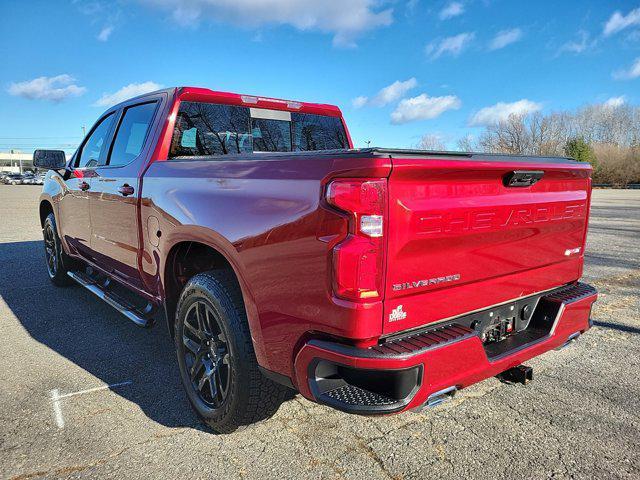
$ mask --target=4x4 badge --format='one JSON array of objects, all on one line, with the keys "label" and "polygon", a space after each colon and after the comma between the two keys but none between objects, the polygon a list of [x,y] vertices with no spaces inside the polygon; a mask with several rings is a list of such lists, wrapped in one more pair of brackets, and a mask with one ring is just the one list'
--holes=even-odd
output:
[{"label": "4x4 badge", "polygon": [[389,316],[389,322],[393,322],[402,320],[406,319],[408,313],[403,311],[403,305],[399,305],[394,309],[393,309]]}]

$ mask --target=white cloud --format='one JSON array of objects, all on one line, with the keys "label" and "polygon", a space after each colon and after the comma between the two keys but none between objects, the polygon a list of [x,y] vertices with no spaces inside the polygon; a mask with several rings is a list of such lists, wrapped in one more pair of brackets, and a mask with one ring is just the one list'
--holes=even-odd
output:
[{"label": "white cloud", "polygon": [[514,29],[505,30],[498,32],[491,42],[489,46],[489,50],[496,50],[501,49],[509,45],[518,41],[522,38],[523,34],[522,30],[519,28],[512,28]]},{"label": "white cloud", "polygon": [[376,96],[371,101],[372,105],[377,106],[383,106],[398,100],[407,92],[417,86],[417,80],[413,77],[405,81],[396,81],[392,84],[380,90]]},{"label": "white cloud", "polygon": [[407,15],[408,14],[412,14],[415,10],[418,5],[419,1],[420,0],[408,0],[406,4]]},{"label": "white cloud", "polygon": [[464,6],[461,2],[453,1],[448,4],[440,11],[439,16],[440,19],[443,20],[449,19],[464,13]]},{"label": "white cloud", "polygon": [[625,104],[626,100],[625,96],[623,95],[624,96],[613,97],[609,98],[603,105],[607,107],[614,108],[620,107],[621,106]]},{"label": "white cloud", "polygon": [[151,81],[140,83],[133,83],[123,87],[115,92],[103,94],[94,104],[94,106],[110,107],[111,106],[134,97],[160,89],[161,85]]},{"label": "white cloud", "polygon": [[99,33],[96,38],[100,41],[105,42],[108,40],[112,33],[114,28],[113,26],[104,26]]},{"label": "white cloud", "polygon": [[77,85],[73,76],[67,74],[63,74],[52,77],[40,77],[27,81],[12,83],[8,89],[9,94],[29,99],[41,99],[55,102],[59,102],[71,97],[76,97],[86,93],[86,88]]},{"label": "white cloud", "polygon": [[352,104],[354,108],[358,109],[364,107],[368,102],[368,97],[364,96],[358,96],[352,100]]},{"label": "white cloud", "polygon": [[415,97],[402,100],[391,115],[391,120],[393,124],[402,124],[414,121],[432,119],[437,117],[448,110],[461,108],[461,100],[456,96],[452,95],[437,97],[430,97],[425,93]]},{"label": "white cloud", "polygon": [[575,53],[578,54],[583,52],[595,44],[595,41],[590,41],[588,32],[581,30],[577,33],[579,38],[580,39],[567,42],[560,47],[558,54],[565,52]]},{"label": "white cloud", "polygon": [[470,126],[483,126],[497,123],[506,120],[512,115],[524,115],[538,111],[542,109],[542,104],[525,99],[520,100],[512,103],[500,102],[492,106],[483,108],[474,114],[469,122]]},{"label": "white cloud", "polygon": [[407,92],[417,86],[417,81],[415,78],[411,78],[405,81],[397,81],[383,88],[371,99],[365,96],[359,96],[352,100],[352,103],[355,108],[360,108],[366,105],[381,107],[398,100]]},{"label": "white cloud", "polygon": [[105,0],[74,0],[70,1],[75,5],[79,12],[88,17],[88,22],[97,29],[96,39],[102,42],[107,42],[115,28],[120,22],[120,18],[122,17],[121,2],[117,2]]},{"label": "white cloud", "polygon": [[622,70],[617,71],[613,73],[613,78],[620,80],[627,80],[634,79],[640,77],[640,57],[638,57],[628,69]]},{"label": "white cloud", "polygon": [[475,33],[471,32],[466,33],[463,33],[432,42],[426,46],[425,51],[432,59],[436,59],[445,54],[449,54],[453,56],[458,56],[475,37]]},{"label": "white cloud", "polygon": [[618,11],[614,12],[607,22],[604,27],[603,33],[605,36],[609,36],[625,29],[631,26],[640,25],[640,7],[630,11],[626,16]]},{"label": "white cloud", "polygon": [[289,25],[301,31],[319,31],[334,34],[333,41],[334,46],[349,47],[355,46],[355,39],[364,32],[378,27],[390,25],[393,21],[391,8],[381,10],[377,8],[381,2],[377,0],[253,0],[138,0],[143,3],[169,11],[178,23],[185,26],[195,25],[201,18],[221,22],[226,22],[243,27],[260,27],[268,25]]}]

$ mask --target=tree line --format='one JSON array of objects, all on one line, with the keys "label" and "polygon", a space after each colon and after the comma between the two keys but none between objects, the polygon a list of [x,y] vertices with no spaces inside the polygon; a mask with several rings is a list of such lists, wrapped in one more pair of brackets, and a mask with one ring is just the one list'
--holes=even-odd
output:
[{"label": "tree line", "polygon": [[[593,178],[595,183],[614,184],[623,186],[632,183],[640,183],[640,107],[623,104],[617,105],[598,104],[584,107],[572,112],[560,112],[545,114],[539,112],[523,115],[511,115],[508,119],[486,126],[478,137],[467,136],[458,141],[459,150],[480,152],[551,156],[570,156],[577,160],[591,163],[594,169]],[[435,142],[433,136],[426,135],[420,146],[424,148]]]}]

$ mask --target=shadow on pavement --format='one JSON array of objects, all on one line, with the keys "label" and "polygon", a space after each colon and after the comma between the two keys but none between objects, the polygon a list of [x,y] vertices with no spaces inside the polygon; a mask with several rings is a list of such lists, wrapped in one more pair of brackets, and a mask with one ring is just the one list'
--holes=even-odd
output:
[{"label": "shadow on pavement", "polygon": [[[150,419],[169,427],[188,427],[208,431],[191,410],[181,385],[172,342],[165,326],[159,322],[154,329],[141,329],[87,291],[79,287],[57,288],[50,283],[45,266],[42,241],[0,243],[0,264],[3,270],[0,279],[0,295],[29,334],[36,340],[74,363],[106,384],[111,384],[131,380],[133,385],[112,390],[117,394],[137,404]],[[72,376],[58,375],[68,382],[60,388],[75,391],[97,385],[75,384]]]},{"label": "shadow on pavement", "polygon": [[598,327],[616,330],[636,334],[640,334],[640,328],[610,322],[594,321],[593,324]]}]

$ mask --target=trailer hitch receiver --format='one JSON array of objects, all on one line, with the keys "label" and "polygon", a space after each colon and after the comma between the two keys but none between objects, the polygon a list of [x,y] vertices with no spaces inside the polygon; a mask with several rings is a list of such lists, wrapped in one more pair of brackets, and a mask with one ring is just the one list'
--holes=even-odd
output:
[{"label": "trailer hitch receiver", "polygon": [[533,371],[532,367],[527,366],[523,365],[519,365],[503,372],[497,376],[500,381],[507,383],[519,383],[525,385],[533,380]]}]

